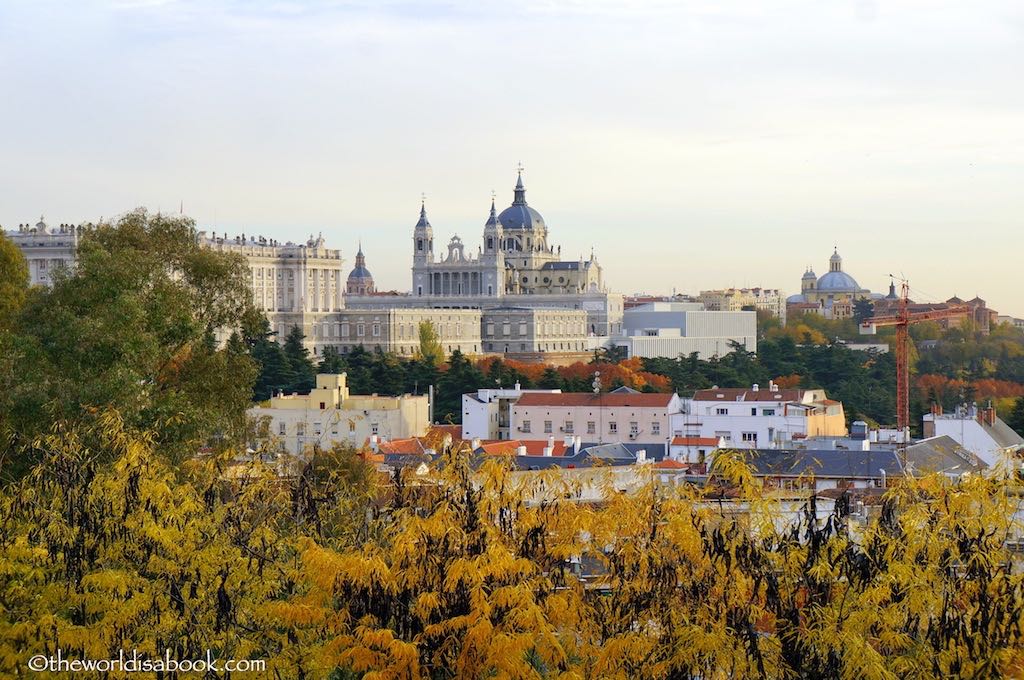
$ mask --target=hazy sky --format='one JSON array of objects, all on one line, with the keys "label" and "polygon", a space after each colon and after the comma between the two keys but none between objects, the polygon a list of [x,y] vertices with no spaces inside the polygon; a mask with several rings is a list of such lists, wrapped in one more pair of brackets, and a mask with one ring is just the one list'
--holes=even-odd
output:
[{"label": "hazy sky", "polygon": [[359,237],[379,287],[409,289],[412,233],[423,191],[439,251],[455,232],[476,250],[494,189],[501,207],[510,203],[517,162],[524,163],[529,203],[544,215],[552,238],[570,258],[594,248],[612,287],[623,292],[689,292],[731,285],[763,285],[797,293],[805,264],[822,274],[835,244],[861,286],[884,291],[890,272],[906,275],[920,300],[980,294],[1001,312],[1024,316],[1019,274],[1024,236],[1024,5],[1014,1],[870,0],[655,2],[595,0],[404,2],[186,1],[0,2],[0,224],[9,229],[44,214],[51,223],[93,220],[141,205],[167,211],[183,206],[205,229],[297,240],[319,231],[351,261]]}]

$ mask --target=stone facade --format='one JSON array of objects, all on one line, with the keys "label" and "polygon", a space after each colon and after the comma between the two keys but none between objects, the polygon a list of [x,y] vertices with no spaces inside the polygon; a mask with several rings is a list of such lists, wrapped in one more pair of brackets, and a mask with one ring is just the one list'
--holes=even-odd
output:
[{"label": "stone facade", "polygon": [[483,311],[481,339],[484,352],[493,353],[576,352],[587,352],[587,313],[581,310],[537,309],[510,307],[495,307]]},{"label": "stone facade", "polygon": [[419,348],[419,327],[421,323],[427,321],[433,324],[442,347],[448,355],[457,349],[466,354],[479,354],[481,350],[481,312],[477,310],[421,308],[380,308],[376,309],[348,309],[334,314],[319,337],[319,348],[333,346],[344,355],[359,345],[370,351],[378,349],[385,352],[393,352],[401,356],[412,356]]}]

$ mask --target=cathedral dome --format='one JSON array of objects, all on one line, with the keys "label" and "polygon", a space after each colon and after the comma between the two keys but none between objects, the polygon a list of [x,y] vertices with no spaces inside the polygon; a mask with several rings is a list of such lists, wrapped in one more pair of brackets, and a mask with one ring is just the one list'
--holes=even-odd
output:
[{"label": "cathedral dome", "polygon": [[357,253],[355,266],[348,277],[346,289],[348,294],[357,295],[366,295],[375,293],[375,286],[373,278],[371,274],[365,265],[365,257],[361,249],[361,243]]},{"label": "cathedral dome", "polygon": [[854,278],[845,272],[839,271],[830,271],[822,276],[818,281],[817,286],[817,291],[844,292],[856,292],[860,291],[860,287]]},{"label": "cathedral dome", "polygon": [[504,230],[542,230],[546,228],[542,216],[534,209],[528,206],[525,197],[525,189],[520,172],[514,192],[514,200],[511,206],[503,210],[498,216],[498,221]]}]

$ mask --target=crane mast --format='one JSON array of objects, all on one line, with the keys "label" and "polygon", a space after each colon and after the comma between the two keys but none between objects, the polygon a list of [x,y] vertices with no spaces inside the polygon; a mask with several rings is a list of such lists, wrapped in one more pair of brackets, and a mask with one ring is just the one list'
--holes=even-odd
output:
[{"label": "crane mast", "polygon": [[860,333],[865,334],[873,334],[878,326],[895,326],[895,332],[897,428],[904,434],[904,441],[908,440],[910,423],[909,410],[909,324],[925,321],[945,319],[962,315],[970,311],[968,307],[963,305],[951,306],[939,309],[916,312],[910,312],[909,295],[909,283],[902,279],[900,294],[895,315],[873,317],[864,321],[860,326]]}]

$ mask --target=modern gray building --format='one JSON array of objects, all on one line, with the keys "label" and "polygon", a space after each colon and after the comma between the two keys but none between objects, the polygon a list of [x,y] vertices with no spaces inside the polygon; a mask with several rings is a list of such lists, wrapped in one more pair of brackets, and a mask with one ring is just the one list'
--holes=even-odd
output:
[{"label": "modern gray building", "polygon": [[615,345],[625,347],[629,356],[650,357],[668,357],[687,356],[695,352],[703,359],[725,355],[733,351],[732,343],[737,343],[751,352],[757,352],[756,312],[750,311],[727,312],[705,311],[701,303],[651,302],[625,311],[623,317],[623,334],[611,340]]}]

